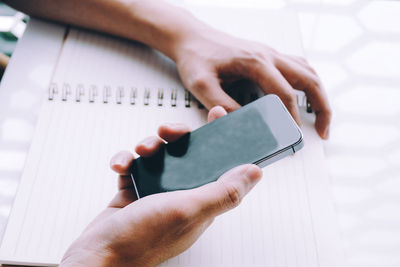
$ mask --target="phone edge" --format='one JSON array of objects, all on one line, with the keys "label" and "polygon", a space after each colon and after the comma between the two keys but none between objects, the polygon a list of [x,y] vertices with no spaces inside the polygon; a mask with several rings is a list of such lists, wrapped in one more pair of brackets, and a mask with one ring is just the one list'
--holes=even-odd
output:
[{"label": "phone edge", "polygon": [[139,199],[141,198],[139,194],[138,190],[133,174],[133,172],[130,172],[131,179],[133,183],[135,190],[135,192],[138,200]]},{"label": "phone edge", "polygon": [[304,143],[303,138],[301,131],[300,132],[301,136],[299,140],[295,143],[270,155],[253,163],[261,168],[265,167],[289,155],[293,155],[294,154],[302,148],[304,147]]}]

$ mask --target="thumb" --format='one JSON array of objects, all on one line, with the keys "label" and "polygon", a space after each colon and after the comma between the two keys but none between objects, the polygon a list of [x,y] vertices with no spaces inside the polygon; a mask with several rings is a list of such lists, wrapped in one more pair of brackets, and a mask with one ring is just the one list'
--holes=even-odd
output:
[{"label": "thumb", "polygon": [[191,195],[194,198],[198,201],[197,211],[199,215],[204,216],[208,218],[212,218],[221,214],[238,206],[246,194],[255,186],[262,176],[262,171],[258,166],[250,164],[242,165],[230,170],[221,176],[217,181],[208,184],[196,189],[192,190]]}]

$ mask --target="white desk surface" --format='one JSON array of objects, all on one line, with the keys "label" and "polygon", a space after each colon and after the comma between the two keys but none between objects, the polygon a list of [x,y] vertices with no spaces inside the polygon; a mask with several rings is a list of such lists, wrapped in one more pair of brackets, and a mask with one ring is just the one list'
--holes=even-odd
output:
[{"label": "white desk surface", "polygon": [[[190,0],[198,3],[223,6],[235,6],[285,8],[295,10],[299,14],[305,50],[309,61],[319,73],[328,92],[334,112],[334,121],[331,128],[331,138],[324,146],[329,160],[332,188],[342,234],[343,243],[349,267],[400,267],[400,118],[400,26],[400,1],[342,0],[251,0],[247,1],[231,0]],[[3,84],[0,90],[13,90],[7,104],[14,108],[0,112],[0,237],[3,232],[17,187],[19,178],[34,127],[35,115],[30,110],[38,103],[40,96],[35,95],[35,88],[9,88]],[[44,75],[49,70],[37,68],[36,76]],[[5,99],[0,99],[0,111],[5,107]],[[26,62],[26,68],[31,67],[34,62]]]}]

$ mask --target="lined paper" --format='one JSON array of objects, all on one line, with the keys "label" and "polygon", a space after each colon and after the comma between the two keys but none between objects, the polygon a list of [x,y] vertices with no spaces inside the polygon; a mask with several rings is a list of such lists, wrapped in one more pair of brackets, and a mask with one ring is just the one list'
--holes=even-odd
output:
[{"label": "lined paper", "polygon": [[[44,100],[27,161],[6,231],[0,249],[0,262],[52,266],[58,264],[66,249],[85,227],[108,203],[116,192],[117,177],[109,168],[109,161],[113,154],[121,150],[132,150],[137,143],[147,136],[155,134],[158,126],[165,122],[184,122],[194,129],[205,123],[207,113],[193,101],[190,108],[185,107],[184,90],[180,82],[173,62],[161,54],[139,44],[77,29],[70,29],[52,80],[58,89],[55,99],[49,102],[47,90],[43,92]],[[288,157],[263,169],[264,175],[262,180],[237,209],[219,217],[192,247],[181,255],[164,263],[163,266],[314,266],[342,266],[336,242],[332,205],[329,198],[328,179],[324,170],[324,159],[321,142],[312,127],[312,116],[303,113],[304,123],[305,147],[294,156]],[[222,21],[220,11],[209,12],[196,13],[223,30],[248,38],[271,44],[285,52],[299,54],[301,50],[296,18],[292,14],[279,11],[268,12],[244,10],[247,23],[254,23],[250,32],[237,17],[239,13],[231,12]],[[75,88],[81,84],[85,90],[80,103],[75,101]],[[129,93],[134,86],[138,91],[135,105],[129,104]],[[89,88],[95,86],[99,92],[93,103],[89,103]],[[171,107],[170,97],[171,89],[177,89],[177,107]],[[124,88],[125,93],[121,104],[116,104],[117,87]],[[103,88],[110,85],[111,91],[107,104],[103,103]],[[61,100],[62,89],[67,84],[71,90],[66,102]],[[161,88],[164,93],[163,106],[158,106],[157,95]],[[150,93],[150,105],[144,105],[144,93],[148,89]],[[280,20],[279,30],[273,26]]]},{"label": "lined paper", "polygon": [[165,266],[311,266],[320,266],[317,244],[314,239],[312,215],[309,206],[309,190],[318,190],[318,188],[308,188],[304,171],[305,161],[312,160],[316,163],[323,163],[318,137],[314,133],[308,126],[303,130],[306,137],[306,146],[294,156],[289,157],[263,169],[263,178],[245,199],[238,208],[218,218],[196,244],[189,250],[182,255],[165,263]]}]

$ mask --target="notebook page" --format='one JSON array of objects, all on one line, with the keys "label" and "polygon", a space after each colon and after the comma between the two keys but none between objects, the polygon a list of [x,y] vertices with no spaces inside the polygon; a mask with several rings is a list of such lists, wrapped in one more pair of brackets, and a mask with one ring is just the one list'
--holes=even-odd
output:
[{"label": "notebook page", "polygon": [[[56,265],[66,249],[93,217],[103,209],[116,191],[116,177],[109,169],[108,164],[110,157],[119,150],[132,149],[142,138],[155,133],[158,125],[164,122],[184,122],[195,128],[205,123],[205,111],[198,108],[194,101],[189,109],[185,107],[184,91],[177,79],[176,71],[171,61],[149,49],[126,41],[102,36],[98,34],[72,29],[65,43],[53,81],[58,87],[57,100],[44,102],[24,172],[0,251],[0,257],[4,262],[29,263],[40,265]],[[264,266],[269,263],[273,266],[319,266],[319,247],[316,241],[314,218],[319,216],[312,211],[310,190],[325,191],[320,185],[308,184],[314,173],[307,164],[311,161],[317,165],[323,164],[322,148],[316,135],[305,126],[306,144],[310,144],[297,155],[274,164],[266,169],[264,179],[242,204],[240,208],[219,218],[196,244],[187,252],[164,264],[168,266],[218,266],[222,265],[241,266]],[[269,30],[268,25],[285,15],[276,11],[270,15],[262,14],[267,20],[258,25],[266,35],[257,35],[271,42],[280,43],[281,49],[295,51],[299,41],[295,37],[297,33],[294,29],[295,19],[291,16],[286,16],[286,30]],[[82,83],[86,91],[79,103],[75,101],[75,88]],[[170,88],[178,89],[177,106],[170,108]],[[119,85],[126,90],[121,105],[115,105]],[[135,105],[130,105],[128,96],[133,86],[138,90]],[[102,103],[105,85],[111,85],[112,92],[108,99],[108,104]],[[95,103],[88,103],[90,87],[98,89]],[[157,106],[157,95],[161,88],[165,94],[164,106]],[[66,84],[71,88],[66,101],[59,100]],[[146,89],[150,91],[149,106],[144,105],[145,98],[143,94]],[[323,196],[317,201],[326,204],[328,200]],[[292,42],[285,42],[289,36],[294,36]],[[225,28],[232,25],[225,21]],[[44,92],[44,98],[48,98],[48,92]],[[320,223],[324,227],[331,227]]]},{"label": "notebook page", "polygon": [[[211,226],[193,247],[179,256],[166,262],[162,266],[289,266],[322,266],[318,255],[318,249],[314,235],[313,220],[310,208],[309,190],[325,190],[308,184],[308,179],[313,175],[312,171],[306,174],[305,166],[310,159],[315,164],[324,164],[320,140],[314,131],[311,124],[307,122],[303,129],[306,146],[296,154],[263,168],[263,178],[237,208],[217,218]],[[323,266],[335,266],[332,258],[332,262]],[[326,180],[327,176],[319,178]],[[311,116],[306,113],[302,116]]]}]

